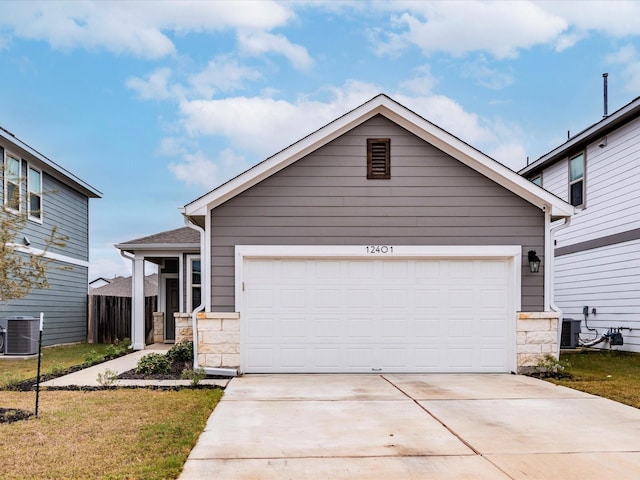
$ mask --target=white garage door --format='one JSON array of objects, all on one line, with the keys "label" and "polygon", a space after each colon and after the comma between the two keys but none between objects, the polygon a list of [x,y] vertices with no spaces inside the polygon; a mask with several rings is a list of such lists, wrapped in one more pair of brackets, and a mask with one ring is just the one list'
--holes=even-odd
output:
[{"label": "white garage door", "polygon": [[509,328],[515,329],[508,259],[463,260],[367,259],[290,259],[282,258],[252,259],[246,258],[243,266],[242,321],[242,354],[244,371],[248,373],[295,372],[503,372],[509,371]]}]

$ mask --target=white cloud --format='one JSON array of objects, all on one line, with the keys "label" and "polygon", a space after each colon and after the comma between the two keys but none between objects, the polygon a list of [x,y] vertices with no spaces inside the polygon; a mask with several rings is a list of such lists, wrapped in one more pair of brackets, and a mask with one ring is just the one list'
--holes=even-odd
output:
[{"label": "white cloud", "polygon": [[401,90],[412,94],[421,96],[430,95],[437,83],[437,79],[432,74],[429,65],[424,65],[415,69],[416,75],[406,80],[401,83]]},{"label": "white cloud", "polygon": [[496,135],[481,117],[474,113],[465,111],[461,105],[446,96],[438,95],[432,95],[421,97],[413,97],[402,95],[395,95],[393,98],[433,123],[464,141],[473,144],[485,144],[494,142],[498,139]]},{"label": "white cloud", "polygon": [[211,60],[205,68],[200,72],[189,77],[189,82],[192,86],[193,94],[201,97],[210,98],[218,91],[229,92],[241,89],[244,85],[246,80],[255,80],[259,79],[261,75],[259,71],[243,65],[239,64],[236,60],[224,57]]},{"label": "white cloud", "polygon": [[296,69],[303,70],[309,69],[312,65],[313,61],[305,48],[299,45],[292,44],[285,36],[273,34],[262,31],[241,31],[238,35],[241,50],[245,53],[258,56],[271,52],[284,55]]},{"label": "white cloud", "polygon": [[[234,149],[255,155],[260,159],[270,156],[368,100],[381,91],[376,85],[362,82],[348,82],[343,87],[327,89],[329,99],[322,101],[302,97],[293,102],[265,97],[233,97],[217,100],[198,100],[181,102],[180,107],[185,130],[191,137],[206,136],[226,138]],[[523,136],[516,128],[503,125],[499,121],[485,118],[464,109],[460,104],[445,96],[417,92],[410,80],[403,93],[390,94],[394,99],[445,130],[482,150],[498,152],[502,161],[515,169],[525,156],[524,147],[517,141]],[[414,81],[419,82],[421,71]]]},{"label": "white cloud", "polygon": [[28,2],[0,2],[0,25],[17,37],[48,42],[53,47],[59,49],[102,49],[118,54],[125,54],[152,59],[174,54],[177,49],[167,33],[185,34],[192,32],[210,32],[229,28],[269,30],[285,25],[293,18],[293,12],[285,6],[272,1],[244,1],[241,9],[236,2],[228,1],[205,2],[193,1],[165,1],[160,3],[133,0],[125,2],[84,1]]},{"label": "white cloud", "polygon": [[174,162],[169,165],[169,169],[175,176],[179,180],[188,185],[204,187],[211,190],[222,182],[235,175],[245,168],[246,163],[244,157],[235,153],[230,149],[226,149],[218,154],[216,159],[212,159],[200,151],[190,154],[184,154],[181,162]]},{"label": "white cloud", "polygon": [[184,94],[183,89],[178,86],[169,86],[169,80],[172,73],[169,68],[160,68],[147,75],[145,79],[137,77],[130,77],[126,82],[126,86],[136,92],[139,98],[146,100],[161,100],[173,98]]},{"label": "white cloud", "polygon": [[542,9],[550,14],[561,17],[574,29],[581,32],[595,31],[614,37],[624,37],[628,35],[637,35],[640,30],[640,3],[636,1],[608,0],[610,1],[584,1],[579,3],[562,1],[551,2],[547,1],[539,1],[535,3]]},{"label": "white cloud", "polygon": [[540,5],[529,2],[500,2],[461,1],[457,2],[392,2],[387,4],[389,9],[400,14],[391,19],[400,31],[391,31],[388,35],[388,41],[377,46],[378,51],[394,51],[405,45],[415,45],[428,55],[437,52],[445,52],[456,56],[475,51],[484,51],[499,59],[516,57],[518,50],[553,41],[567,28],[567,22],[559,16],[546,12]]},{"label": "white cloud", "polygon": [[264,156],[272,154],[298,140],[372,97],[380,91],[367,84],[353,82],[348,84],[346,88],[328,90],[333,100],[328,102],[317,101],[302,97],[293,102],[265,97],[229,97],[224,99],[183,101],[180,105],[184,128],[190,136],[225,136],[235,147]]},{"label": "white cloud", "polygon": [[606,59],[607,63],[614,65],[621,65],[621,73],[624,84],[623,90],[637,97],[637,95],[640,90],[640,59],[637,51],[633,45],[629,44],[623,47],[619,50],[609,55]]},{"label": "white cloud", "polygon": [[511,85],[514,81],[513,77],[510,73],[498,70],[489,66],[489,62],[484,55],[480,55],[472,61],[463,64],[462,69],[462,75],[475,79],[477,83],[487,88],[494,90],[499,90]]},{"label": "white cloud", "polygon": [[509,141],[505,139],[504,141],[491,150],[486,153],[504,165],[515,171],[517,171],[526,166],[526,160],[527,156],[525,148],[521,143],[514,141]]}]

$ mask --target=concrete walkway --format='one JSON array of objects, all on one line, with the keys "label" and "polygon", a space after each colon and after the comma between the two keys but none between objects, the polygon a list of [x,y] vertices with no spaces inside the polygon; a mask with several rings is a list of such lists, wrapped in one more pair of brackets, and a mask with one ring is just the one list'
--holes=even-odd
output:
[{"label": "concrete walkway", "polygon": [[640,479],[640,410],[611,401],[524,376],[506,375],[434,375],[247,375],[232,380],[185,465],[179,480],[215,479],[455,479],[600,480],[604,476],[618,480]]},{"label": "concrete walkway", "polygon": [[[139,359],[144,356],[151,353],[166,353],[172,345],[158,344],[154,344],[141,351],[136,351],[121,357],[51,380],[42,383],[41,386],[46,387],[54,386],[56,387],[79,386],[101,386],[97,380],[98,375],[108,370],[119,374],[136,368]],[[116,380],[113,386],[188,386],[191,382],[188,380]],[[199,384],[206,385],[214,385],[224,387],[228,384],[229,380],[211,379],[203,379]]]}]

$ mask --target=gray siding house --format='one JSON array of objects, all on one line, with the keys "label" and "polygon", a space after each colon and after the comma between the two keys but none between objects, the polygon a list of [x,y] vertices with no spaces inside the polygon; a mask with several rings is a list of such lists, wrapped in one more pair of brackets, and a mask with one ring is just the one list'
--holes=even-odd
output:
[{"label": "gray siding house", "polygon": [[[24,253],[41,253],[54,225],[59,234],[68,237],[64,247],[51,246],[45,256],[52,261],[47,277],[50,284],[50,289],[34,290],[25,298],[0,305],[0,317],[23,316],[39,317],[40,312],[44,312],[43,344],[47,345],[86,341],[87,321],[87,292],[89,257],[89,199],[102,197],[100,192],[5,130],[0,127],[0,150],[4,167],[0,173],[4,177],[0,186],[4,207],[27,216],[27,226],[15,241],[15,249]],[[20,194],[10,198],[9,191],[16,184],[20,190]]]},{"label": "gray siding house", "polygon": [[520,171],[522,175],[575,206],[576,212],[572,218],[553,225],[555,244],[554,294],[556,303],[566,318],[574,319],[581,328],[571,328],[571,322],[565,323],[565,345],[575,344],[575,333],[579,333],[579,343],[601,347],[640,352],[640,266],[638,259],[640,252],[640,193],[636,174],[640,175],[640,97],[582,131]]},{"label": "gray siding house", "polygon": [[[257,372],[517,372],[533,365],[542,354],[557,355],[558,315],[550,307],[551,221],[571,216],[573,207],[384,95],[378,96],[184,207],[183,214],[188,225],[200,234],[198,287],[202,292],[201,304],[176,316],[178,327],[194,337],[199,365],[218,373]],[[529,252],[542,261],[539,271],[531,272]],[[190,291],[195,277],[185,270],[185,293]],[[136,258],[154,253],[129,250]],[[134,314],[134,327],[140,328]]]}]

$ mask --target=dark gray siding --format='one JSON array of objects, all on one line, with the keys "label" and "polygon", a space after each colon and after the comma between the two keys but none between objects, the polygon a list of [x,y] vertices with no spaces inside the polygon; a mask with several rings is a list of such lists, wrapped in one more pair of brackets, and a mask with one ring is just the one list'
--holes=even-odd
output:
[{"label": "dark gray siding", "polygon": [[87,336],[87,287],[86,280],[88,272],[86,267],[71,266],[60,262],[52,262],[47,274],[47,278],[51,286],[47,289],[32,290],[24,299],[11,301],[8,305],[0,305],[0,317],[20,315],[39,317],[40,312],[44,312],[43,345],[86,341]]},{"label": "dark gray siding", "polygon": [[57,233],[67,237],[66,245],[62,248],[52,247],[49,251],[69,256],[75,259],[87,261],[89,257],[88,234],[88,198],[76,191],[71,189],[48,174],[43,174],[43,224],[32,221],[29,221],[25,232],[31,241],[33,247],[42,248],[44,243],[44,239],[50,235],[53,227],[57,225]]},{"label": "dark gray siding", "polygon": [[[383,117],[377,116],[220,206],[212,211],[212,311],[234,311],[234,245],[359,245],[372,244],[405,245],[523,245],[522,308],[526,311],[540,311],[543,307],[543,273],[533,274],[528,272],[527,250],[536,250],[544,262],[544,215],[541,210]],[[391,137],[391,180],[367,180],[366,175],[366,139]]]},{"label": "dark gray siding", "polygon": [[[0,305],[0,316],[28,315],[39,316],[40,311],[45,313],[45,326],[42,339],[46,345],[86,341],[88,272],[87,267],[57,261],[52,263],[47,276],[51,288],[32,292],[26,297],[19,300],[11,301],[9,305]],[[43,187],[42,202],[42,224],[28,219],[24,230],[16,239],[16,243],[22,243],[23,235],[29,238],[31,248],[42,249],[45,245],[45,238],[49,236],[55,225],[58,234],[67,236],[65,247],[50,247],[50,252],[66,256],[72,259],[86,262],[89,258],[88,207],[88,197],[56,179],[45,170],[42,174]],[[37,160],[30,157],[24,150],[8,145],[3,146],[23,159],[23,176],[27,176],[27,161],[37,168],[44,167]],[[26,213],[27,202],[26,182],[22,187],[23,194],[22,207]],[[3,184],[0,180],[0,201],[2,201]],[[0,145],[0,154],[4,152]]]}]

